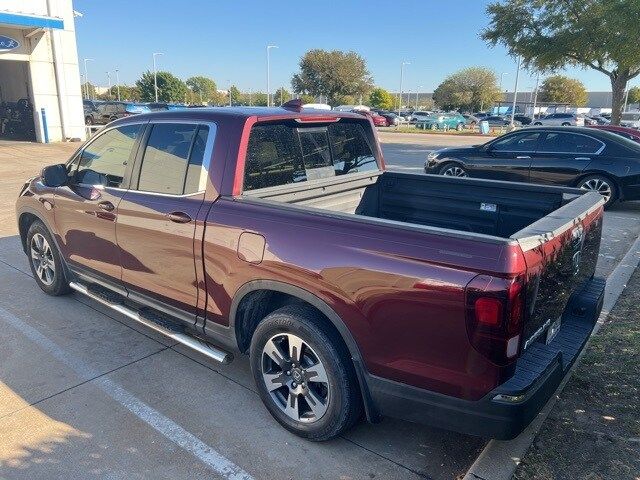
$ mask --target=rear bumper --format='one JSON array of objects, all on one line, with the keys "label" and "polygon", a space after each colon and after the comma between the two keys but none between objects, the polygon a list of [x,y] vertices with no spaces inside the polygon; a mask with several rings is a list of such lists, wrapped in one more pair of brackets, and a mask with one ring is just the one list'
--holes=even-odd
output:
[{"label": "rear bumper", "polygon": [[533,343],[517,361],[515,373],[511,378],[478,401],[465,400],[436,393],[370,375],[367,384],[373,401],[380,414],[419,423],[423,423],[468,434],[500,439],[511,439],[518,435],[531,422],[544,406],[560,384],[584,347],[591,333],[602,308],[606,280],[593,277],[581,290],[573,295],[563,315],[561,329],[550,344]]}]

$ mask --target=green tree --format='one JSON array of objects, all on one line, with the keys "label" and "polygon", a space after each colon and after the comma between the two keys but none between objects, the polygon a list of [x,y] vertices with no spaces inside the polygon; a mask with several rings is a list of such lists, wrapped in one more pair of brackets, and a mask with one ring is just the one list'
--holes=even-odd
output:
[{"label": "green tree", "polygon": [[95,87],[92,83],[88,82],[84,82],[86,83],[81,84],[81,86],[83,98],[93,99],[96,98],[96,92]]},{"label": "green tree", "polygon": [[628,98],[628,102],[629,104],[633,104],[640,103],[640,86],[636,86],[629,89]]},{"label": "green tree", "polygon": [[[157,73],[158,100],[164,102],[183,102],[188,93],[188,88],[184,82],[170,73],[171,72],[161,71]],[[147,71],[136,82],[136,86],[140,92],[140,99],[143,101],[155,101],[154,82],[154,76],[153,72]]]},{"label": "green tree", "polygon": [[316,100],[314,96],[312,95],[307,94],[303,94],[298,97],[301,99],[303,105],[305,104],[309,104],[316,103]]},{"label": "green tree", "polygon": [[[125,101],[140,101],[140,93],[139,89],[135,86],[119,85],[120,96],[120,100]],[[118,100],[118,86],[113,85],[110,90],[103,94],[99,95],[99,98],[103,100]]]},{"label": "green tree", "polygon": [[239,89],[234,85],[232,85],[229,89],[227,95],[227,102],[229,102],[229,97],[231,105],[236,105],[240,103],[241,97],[241,93]]},{"label": "green tree", "polygon": [[372,107],[381,109],[385,110],[389,110],[393,108],[394,102],[393,96],[386,90],[378,87],[372,90],[369,96],[369,102]]},{"label": "green tree", "polygon": [[480,110],[490,106],[501,99],[502,95],[497,84],[497,79],[495,74],[492,70],[481,67],[469,67],[453,74],[447,77],[436,89],[433,95],[433,100],[436,104],[445,109],[461,109],[473,111]]},{"label": "green tree", "polygon": [[483,32],[482,37],[492,45],[503,44],[513,56],[521,57],[526,67],[532,67],[541,71],[554,71],[569,65],[579,66],[596,70],[608,76],[612,87],[612,124],[619,124],[627,84],[629,80],[640,74],[640,31],[637,20],[640,16],[640,2],[636,0],[507,0],[491,3],[487,8],[491,23]]},{"label": "green tree", "polygon": [[213,102],[218,99],[217,96],[217,87],[215,81],[210,78],[203,76],[195,76],[188,78],[185,82],[186,86],[193,92],[191,99],[194,103],[206,103]]},{"label": "green tree", "polygon": [[283,87],[279,87],[272,95],[272,105],[281,105],[289,101],[292,97],[291,93]]},{"label": "green tree", "polygon": [[371,88],[373,81],[367,69],[365,60],[355,52],[329,51],[315,49],[306,52],[300,61],[300,72],[293,76],[292,81],[294,92],[301,94],[309,94],[315,97],[326,96],[329,104],[336,105],[338,96],[353,96],[366,95]]},{"label": "green tree", "polygon": [[578,80],[560,75],[555,75],[549,77],[544,80],[540,87],[539,96],[540,100],[544,102],[549,102],[566,103],[575,106],[586,106],[588,99],[588,94],[583,84]]}]

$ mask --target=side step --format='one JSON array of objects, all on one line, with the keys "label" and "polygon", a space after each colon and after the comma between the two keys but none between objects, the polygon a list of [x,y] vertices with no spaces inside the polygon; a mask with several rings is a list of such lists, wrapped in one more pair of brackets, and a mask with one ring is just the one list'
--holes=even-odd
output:
[{"label": "side step", "polygon": [[227,364],[233,359],[232,355],[190,335],[185,334],[178,325],[174,325],[148,311],[138,311],[130,308],[118,302],[117,295],[107,295],[96,292],[84,285],[74,282],[70,282],[69,286],[74,290],[134,320],[179,343],[189,347],[208,357],[220,363]]}]

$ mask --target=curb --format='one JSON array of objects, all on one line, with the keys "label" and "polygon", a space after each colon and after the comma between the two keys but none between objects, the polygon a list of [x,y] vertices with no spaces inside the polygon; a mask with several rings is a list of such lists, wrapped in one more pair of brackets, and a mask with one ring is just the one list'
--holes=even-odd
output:
[{"label": "curb", "polygon": [[[543,423],[546,419],[559,397],[558,397],[580,360],[585,348],[551,398],[539,414],[525,430],[515,439],[508,441],[491,440],[486,446],[464,476],[462,480],[510,480],[522,458],[529,448]],[[634,242],[620,262],[608,277],[604,297],[603,309],[593,330],[592,336],[598,331],[613,308],[635,270],[640,262],[640,236]]]}]

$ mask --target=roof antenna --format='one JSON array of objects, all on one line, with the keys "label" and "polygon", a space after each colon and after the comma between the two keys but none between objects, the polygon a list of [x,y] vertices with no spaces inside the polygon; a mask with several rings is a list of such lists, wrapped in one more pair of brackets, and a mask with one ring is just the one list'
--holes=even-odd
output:
[{"label": "roof antenna", "polygon": [[302,109],[302,101],[300,98],[296,98],[288,101],[282,105],[282,108],[293,111],[300,112]]}]

